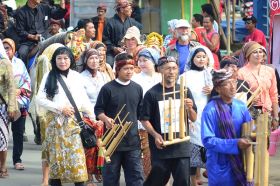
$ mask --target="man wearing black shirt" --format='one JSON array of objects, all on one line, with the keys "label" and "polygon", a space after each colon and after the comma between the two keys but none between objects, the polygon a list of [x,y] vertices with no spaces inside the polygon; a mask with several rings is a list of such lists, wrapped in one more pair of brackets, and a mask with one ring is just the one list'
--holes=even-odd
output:
[{"label": "man wearing black shirt", "polygon": [[50,18],[57,19],[62,19],[66,12],[65,5],[65,0],[60,0],[60,7],[58,8],[49,6],[44,4],[40,4],[40,0],[28,0],[26,4],[16,12],[16,26],[17,32],[20,38],[21,38],[20,45],[18,50],[19,56],[26,65],[27,63],[27,57],[29,52],[40,40],[44,35],[48,33],[49,24],[50,22]]},{"label": "man wearing black shirt", "polygon": [[102,171],[103,181],[103,186],[119,186],[120,171],[122,165],[125,176],[125,181],[127,186],[142,186],[144,181],[143,174],[143,167],[141,161],[140,139],[138,133],[138,127],[137,120],[139,117],[140,105],[142,98],[143,91],[140,85],[130,80],[134,71],[134,62],[133,57],[126,53],[121,53],[115,57],[116,65],[116,79],[104,85],[100,90],[94,110],[97,117],[105,123],[107,129],[112,128],[113,124],[117,124],[113,119],[124,105],[125,103],[126,105],[119,116],[122,120],[129,111],[129,113],[124,122],[133,122],[131,127],[120,143],[116,150],[111,157],[111,163],[105,164]]},{"label": "man wearing black shirt", "polygon": [[105,26],[103,33],[103,41],[104,43],[107,47],[107,63],[109,63],[112,67],[114,62],[113,60],[114,56],[124,51],[121,47],[121,41],[123,38],[126,32],[129,27],[135,26],[139,28],[139,30],[142,30],[142,25],[138,22],[135,19],[131,18],[132,8],[132,4],[127,1],[129,0],[120,0],[117,2],[116,9],[117,13],[111,18],[109,18]]},{"label": "man wearing black shirt", "polygon": [[[159,69],[163,76],[164,86],[160,83],[151,88],[144,96],[140,119],[143,125],[149,134],[149,143],[151,154],[152,169],[147,179],[144,184],[144,186],[165,186],[169,179],[171,172],[174,179],[173,186],[189,186],[190,152],[189,142],[183,142],[165,147],[163,145],[164,132],[161,126],[161,118],[165,118],[161,114],[160,109],[160,105],[163,105],[163,87],[166,93],[173,92],[175,87],[175,99],[180,100],[180,92],[179,94],[180,86],[176,82],[179,73],[178,63],[176,59],[172,57],[163,57],[159,59]],[[185,100],[185,106],[188,114],[188,118],[192,121],[196,121],[196,107],[190,90],[188,88],[187,93],[187,97]],[[172,93],[164,96],[166,101],[171,97],[173,98],[174,94]]]}]

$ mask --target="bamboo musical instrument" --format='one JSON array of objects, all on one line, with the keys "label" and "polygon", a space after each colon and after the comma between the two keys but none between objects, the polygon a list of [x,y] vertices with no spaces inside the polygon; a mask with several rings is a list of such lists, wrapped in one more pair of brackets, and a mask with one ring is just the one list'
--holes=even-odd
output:
[{"label": "bamboo musical instrument", "polygon": [[[168,139],[166,139],[166,134],[164,130],[164,139],[163,146],[167,146],[179,143],[189,141],[191,137],[186,135],[186,125],[187,121],[185,121],[185,107],[184,103],[185,95],[185,91],[188,90],[184,88],[185,82],[184,83],[184,78],[182,75],[180,78],[180,92],[179,90],[180,95],[180,99],[179,118],[179,136],[177,137],[176,123],[177,119],[176,112],[176,106],[175,102],[176,98],[176,93],[178,93],[179,92],[175,90],[175,84],[173,92],[169,93],[165,93],[164,88],[164,82],[163,85],[163,95],[164,107],[166,106],[165,101],[165,96],[168,95],[172,95],[173,93],[173,99],[169,96],[168,103],[168,112],[167,114],[165,108],[163,108],[164,112],[164,117],[166,117],[166,113],[168,116],[168,123],[169,121],[168,130]],[[175,128],[175,131],[173,131],[173,128]],[[174,119],[173,117],[175,117],[175,121]],[[164,123],[164,127],[165,129],[165,125]],[[172,122],[176,121],[175,122],[175,123]],[[165,118],[164,120],[165,123]]]},{"label": "bamboo musical instrument", "polygon": [[129,111],[123,118],[123,119],[120,118],[120,114],[121,114],[123,110],[126,105],[124,104],[122,108],[119,111],[113,120],[114,120],[114,124],[112,128],[107,130],[105,134],[104,134],[102,138],[98,139],[100,146],[101,149],[102,147],[102,150],[106,163],[110,163],[111,162],[110,158],[123,138],[126,134],[132,125],[132,122],[125,121],[129,114]]},{"label": "bamboo musical instrument", "polygon": [[249,99],[248,100],[246,104],[248,108],[251,107],[251,103],[252,103],[254,99],[262,93],[262,88],[259,86],[253,93]]},{"label": "bamboo musical instrument", "polygon": [[[269,170],[269,161],[268,146],[267,142],[269,131],[268,114],[269,113],[265,112],[259,115],[258,115],[255,121],[256,125],[256,131],[252,133],[252,127],[253,129],[252,123],[246,123],[242,125],[242,137],[249,139],[256,137],[256,142],[254,142],[250,141],[251,146],[245,150],[243,150],[243,155],[244,169],[246,172],[246,178],[248,182],[254,183],[255,186],[268,186]],[[252,146],[255,145],[255,147]]]}]

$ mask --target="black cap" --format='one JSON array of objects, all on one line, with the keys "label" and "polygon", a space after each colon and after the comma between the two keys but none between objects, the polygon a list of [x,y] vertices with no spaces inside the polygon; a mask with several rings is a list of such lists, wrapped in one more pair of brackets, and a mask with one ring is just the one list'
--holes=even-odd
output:
[{"label": "black cap", "polygon": [[85,28],[84,27],[85,22],[84,19],[80,19],[77,24],[77,25],[73,30],[73,31],[77,31],[81,29],[81,28]]},{"label": "black cap", "polygon": [[178,61],[175,57],[171,56],[164,56],[158,59],[158,65],[156,66],[161,66],[165,64],[171,62],[175,62],[178,66]]},{"label": "black cap", "polygon": [[253,16],[248,16],[243,18],[243,21],[246,21],[244,22],[248,21],[252,21],[252,23],[256,24],[257,23],[257,19],[252,15]]}]

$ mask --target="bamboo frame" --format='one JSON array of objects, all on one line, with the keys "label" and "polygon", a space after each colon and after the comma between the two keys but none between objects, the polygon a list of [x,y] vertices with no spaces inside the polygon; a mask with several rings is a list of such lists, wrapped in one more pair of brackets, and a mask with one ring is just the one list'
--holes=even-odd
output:
[{"label": "bamboo frame", "polygon": [[[254,122],[243,124],[242,129],[242,137],[244,137],[248,139],[250,139],[255,136],[256,138],[256,142],[249,142],[252,144],[250,147],[245,150],[243,150],[243,155],[244,169],[246,173],[246,178],[248,182],[254,182],[254,186],[268,186],[269,170],[269,164],[268,143],[269,129],[268,114],[269,113],[265,112],[261,114],[260,114],[255,121],[256,125],[256,132],[252,132],[252,123]],[[252,146],[253,145],[255,145],[255,148]],[[254,152],[253,149],[255,149],[256,150]]]},{"label": "bamboo frame", "polygon": [[[173,93],[173,98],[169,96],[168,102],[169,110],[168,108],[169,114],[168,113],[169,117],[168,135],[168,139],[166,138],[166,134],[164,130],[164,139],[163,146],[167,146],[183,142],[189,141],[190,137],[186,131],[186,124],[187,122],[186,117],[187,115],[185,109],[185,104],[184,102],[185,98],[185,94],[187,90],[187,89],[184,88],[185,85],[184,76],[180,77],[180,98],[179,119],[179,137],[177,137],[176,131],[176,127],[174,132],[173,127],[174,123],[173,122],[174,118],[173,118],[175,115],[175,122],[176,120],[176,108],[174,110],[174,107],[176,107],[175,103],[176,98],[176,94],[179,91],[175,91],[175,85],[172,93],[165,93],[164,82],[163,80],[163,96],[164,106],[165,108],[165,103],[166,101],[165,96],[168,95],[172,95]],[[166,112],[164,107],[163,111],[164,117],[165,117],[167,113]],[[164,125],[165,128],[165,123]],[[165,118],[164,121],[165,122]]]},{"label": "bamboo frame", "polygon": [[[110,163],[111,161],[111,159],[110,158],[123,138],[126,134],[132,125],[133,122],[129,122],[125,121],[129,114],[129,111],[123,118],[123,119],[120,118],[120,114],[121,114],[123,110],[126,105],[124,104],[117,114],[114,119],[114,123],[115,123],[112,128],[107,130],[105,134],[104,134],[102,138],[98,139],[99,141],[100,147],[102,150],[106,163]],[[117,122],[118,120],[118,124],[116,124]]]}]

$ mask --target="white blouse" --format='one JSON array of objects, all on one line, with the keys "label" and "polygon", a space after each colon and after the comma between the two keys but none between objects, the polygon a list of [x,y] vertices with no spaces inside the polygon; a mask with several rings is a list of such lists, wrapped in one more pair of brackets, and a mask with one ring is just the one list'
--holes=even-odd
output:
[{"label": "white blouse", "polygon": [[[77,72],[72,70],[69,70],[67,77],[61,75],[63,79],[69,90],[70,91],[79,111],[85,113],[92,119],[96,118],[94,117],[93,106],[92,106],[84,88],[84,80],[82,76]],[[59,114],[65,106],[72,106],[62,87],[60,83],[58,81],[58,93],[54,96],[53,100],[48,99],[45,90],[45,86],[47,78],[49,73],[48,73],[46,74],[45,74],[40,85],[40,86],[36,99],[37,103],[39,107],[43,107],[46,110],[54,112]]]},{"label": "white blouse", "polygon": [[[141,72],[137,74],[134,74],[131,80],[137,83],[142,87],[143,91],[143,97],[147,91],[155,85],[162,81],[162,77],[160,73],[155,73],[151,76],[145,73]],[[138,121],[138,129],[140,129],[145,130],[145,129],[141,123],[142,122]]]},{"label": "white blouse", "polygon": [[135,74],[133,75],[132,80],[137,83],[142,87],[143,91],[143,97],[147,91],[151,88],[158,83],[162,81],[162,77],[161,74],[156,72],[151,76],[145,73],[141,72],[137,74]]},{"label": "white blouse", "polygon": [[97,71],[97,73],[95,77],[92,77],[92,75],[88,70],[84,70],[81,74],[84,80],[84,87],[88,96],[93,107],[93,109],[95,105],[97,100],[98,95],[102,86],[108,82],[110,81],[107,77],[105,73]]},{"label": "white blouse", "polygon": [[201,138],[201,121],[202,113],[204,108],[208,102],[208,95],[205,95],[202,91],[203,87],[207,86],[212,86],[211,78],[211,74],[206,70],[200,71],[193,70],[189,70],[182,74],[182,76],[185,76],[185,85],[191,90],[195,103],[197,107],[197,120],[190,125],[190,137],[191,137],[190,141],[195,144],[201,146],[203,146]]}]

